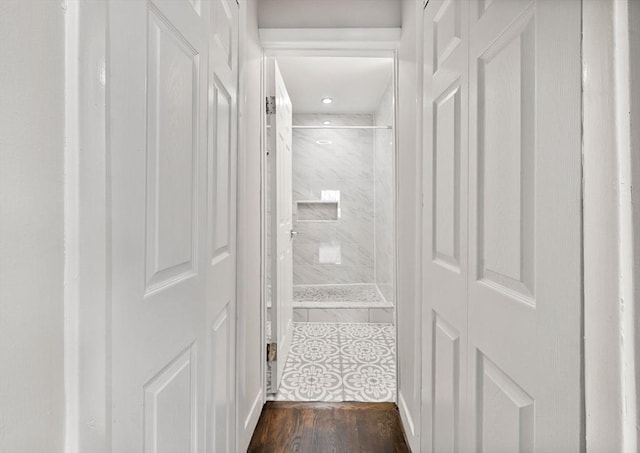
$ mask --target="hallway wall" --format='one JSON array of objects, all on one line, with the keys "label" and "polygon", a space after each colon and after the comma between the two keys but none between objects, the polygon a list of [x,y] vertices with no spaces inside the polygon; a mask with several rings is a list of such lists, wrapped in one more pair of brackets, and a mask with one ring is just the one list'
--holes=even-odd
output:
[{"label": "hallway wall", "polygon": [[0,11],[0,137],[0,450],[8,452],[63,452],[64,432],[64,346],[63,293],[64,245],[63,229],[64,219],[63,187],[65,94],[64,89],[64,74],[65,14],[60,2],[46,2],[31,0],[2,1]]}]

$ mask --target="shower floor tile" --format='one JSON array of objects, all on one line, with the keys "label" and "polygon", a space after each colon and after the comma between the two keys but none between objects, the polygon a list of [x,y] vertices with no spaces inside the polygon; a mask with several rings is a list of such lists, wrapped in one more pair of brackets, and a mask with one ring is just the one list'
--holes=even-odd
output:
[{"label": "shower floor tile", "polygon": [[345,323],[294,323],[294,332],[290,353],[286,364],[278,393],[268,399],[280,401],[313,401],[336,402],[349,401],[372,402],[394,402],[396,397],[395,337],[393,324]]},{"label": "shower floor tile", "polygon": [[346,308],[391,307],[394,305],[386,300],[378,288],[376,284],[340,284],[338,285],[294,285],[293,292],[294,307],[305,308]]}]

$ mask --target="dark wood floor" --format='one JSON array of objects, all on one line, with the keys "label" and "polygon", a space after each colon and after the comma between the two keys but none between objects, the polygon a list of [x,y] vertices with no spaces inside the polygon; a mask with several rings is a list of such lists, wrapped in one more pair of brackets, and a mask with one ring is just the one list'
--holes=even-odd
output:
[{"label": "dark wood floor", "polygon": [[270,401],[265,404],[248,449],[252,453],[269,453],[292,452],[310,453],[314,452],[323,453],[343,452],[348,453],[360,452],[365,453],[410,452],[404,433],[397,407],[394,403],[330,403],[274,402]]}]

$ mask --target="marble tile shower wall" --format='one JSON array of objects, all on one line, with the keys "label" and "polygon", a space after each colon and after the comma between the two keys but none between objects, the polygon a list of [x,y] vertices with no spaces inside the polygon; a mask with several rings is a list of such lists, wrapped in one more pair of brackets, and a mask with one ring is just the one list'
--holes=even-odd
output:
[{"label": "marble tile shower wall", "polygon": [[[293,284],[311,284],[375,283],[374,210],[374,132],[370,129],[293,129],[293,202],[295,229],[301,233],[294,239],[293,258]],[[330,222],[298,222],[297,202],[335,198],[339,190],[339,220]],[[342,115],[296,114],[293,119],[294,125],[322,125],[323,120],[330,120],[332,125],[373,125],[373,115]],[[327,139],[331,144],[317,144]]]},{"label": "marble tile shower wall", "polygon": [[[393,269],[394,249],[393,234],[394,194],[393,190],[394,178],[394,151],[393,142],[394,138],[392,129],[375,129],[374,134],[374,195],[375,229],[375,282],[387,301],[392,302],[394,293],[393,288]],[[379,126],[393,126],[393,85],[391,79],[374,116],[374,125]]]}]

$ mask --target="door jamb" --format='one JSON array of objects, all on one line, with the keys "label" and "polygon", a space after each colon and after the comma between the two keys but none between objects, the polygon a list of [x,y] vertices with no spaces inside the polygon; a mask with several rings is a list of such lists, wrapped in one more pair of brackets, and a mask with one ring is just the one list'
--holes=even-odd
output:
[{"label": "door jamb", "polygon": [[65,93],[66,115],[65,180],[65,286],[64,290],[65,318],[65,403],[67,413],[65,423],[65,453],[76,453],[89,449],[98,453],[111,452],[110,332],[111,295],[109,290],[111,274],[110,263],[110,245],[111,225],[110,220],[109,143],[108,18],[110,4],[106,2],[70,2],[67,8],[65,47],[66,56]]},{"label": "door jamb", "polygon": [[[397,234],[398,200],[398,170],[397,83],[397,47],[401,33],[401,28],[368,28],[366,29],[337,29],[259,29],[263,52],[261,86],[262,98],[266,92],[266,70],[267,58],[282,56],[318,56],[386,57],[393,58],[392,81],[392,88],[394,103],[393,113],[394,195],[393,231],[394,239],[393,281],[394,303],[394,327],[396,331],[396,344],[398,340],[397,306],[398,296],[397,280],[398,258]],[[267,306],[266,301],[267,288],[266,261],[268,243],[266,236],[266,206],[269,201],[266,196],[267,148],[266,126],[268,119],[264,105],[261,109],[261,236],[261,330],[260,347],[262,352],[267,350],[266,337]],[[264,355],[260,365],[262,373],[263,403],[267,401],[266,382],[266,361]],[[399,382],[398,375],[399,367],[396,367],[396,391]]]},{"label": "door jamb", "polygon": [[640,158],[638,154],[640,110],[637,94],[640,89],[640,43],[639,30],[640,8],[635,0],[583,1],[582,6],[583,171],[583,338],[585,451],[598,450],[636,451],[639,447],[638,421],[640,417],[638,360],[640,327],[637,319],[640,308],[639,280],[640,208],[632,201],[633,182],[640,179]]}]

